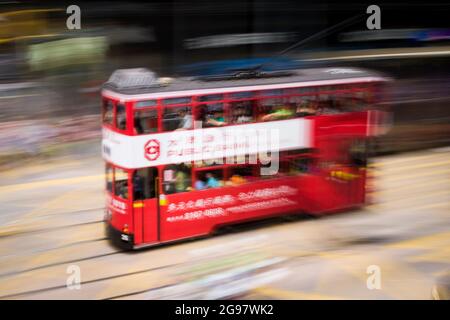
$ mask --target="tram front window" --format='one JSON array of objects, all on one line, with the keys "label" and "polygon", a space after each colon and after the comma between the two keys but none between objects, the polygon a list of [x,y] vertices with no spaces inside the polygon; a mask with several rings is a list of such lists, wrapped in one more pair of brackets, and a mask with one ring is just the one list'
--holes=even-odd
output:
[{"label": "tram front window", "polygon": [[110,101],[105,100],[103,106],[103,123],[111,125],[113,121],[113,109],[114,107],[112,102]]},{"label": "tram front window", "polygon": [[126,110],[124,105],[119,105],[121,104],[117,105],[116,114],[116,127],[121,130],[126,130]]},{"label": "tram front window", "polygon": [[120,197],[124,199],[128,199],[128,175],[127,171],[124,170],[116,167],[115,172],[115,184],[114,182],[115,195]]},{"label": "tram front window", "polygon": [[106,184],[106,189],[108,192],[112,192],[113,190],[113,170],[112,168],[108,163],[105,168]]}]

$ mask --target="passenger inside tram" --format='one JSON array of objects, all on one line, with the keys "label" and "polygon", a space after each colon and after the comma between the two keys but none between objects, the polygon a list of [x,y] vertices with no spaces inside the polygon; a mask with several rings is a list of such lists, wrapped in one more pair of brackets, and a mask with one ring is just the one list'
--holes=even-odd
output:
[{"label": "passenger inside tram", "polygon": [[274,111],[271,112],[267,114],[262,117],[262,121],[272,121],[279,120],[288,119],[294,116],[295,113],[293,108],[294,107],[283,104],[282,105],[278,105],[274,107]]},{"label": "passenger inside tram", "polygon": [[125,130],[126,128],[126,110],[124,105],[122,105],[118,104],[116,110],[116,127],[121,130]]},{"label": "passenger inside tram", "polygon": [[133,176],[133,199],[136,200],[140,200],[144,199],[144,178],[138,174],[137,175],[137,171]]},{"label": "passenger inside tram", "polygon": [[235,186],[240,185],[246,183],[246,179],[243,177],[237,174],[233,174],[230,178],[228,182],[227,180],[227,185]]},{"label": "passenger inside tram", "polygon": [[182,162],[177,169],[175,176],[175,188],[176,192],[182,192],[187,191],[187,190],[190,186],[190,180],[187,173],[188,169]]},{"label": "passenger inside tram", "polygon": [[197,174],[197,178],[194,184],[194,186],[196,190],[200,190],[212,188],[215,188],[223,186],[223,183],[221,179],[222,175],[222,170],[216,170],[212,171],[204,172],[200,172]]},{"label": "passenger inside tram", "polygon": [[175,130],[186,130],[191,129],[193,124],[192,115],[188,113],[188,112],[187,108],[179,108],[178,111],[179,121],[178,128]]},{"label": "passenger inside tram", "polygon": [[158,131],[158,115],[157,110],[153,109],[151,110],[139,110],[134,113],[134,134],[144,134],[153,133]]},{"label": "passenger inside tram", "polygon": [[191,167],[183,163],[182,163],[180,164],[167,166],[164,171],[163,188],[163,192],[169,194],[181,192],[190,191],[191,189]]},{"label": "passenger inside tram", "polygon": [[255,167],[251,165],[247,165],[243,166],[240,166],[231,168],[230,171],[230,177],[228,181],[227,180],[226,185],[231,186],[236,186],[249,182],[259,179],[257,178],[259,177],[254,174],[254,169]]},{"label": "passenger inside tram", "polygon": [[124,199],[128,199],[128,181],[126,180],[116,180],[115,183],[115,194],[120,197]]},{"label": "passenger inside tram", "polygon": [[144,132],[144,130],[142,126],[141,119],[139,113],[137,113],[135,114],[134,123],[134,133],[137,134],[143,134]]},{"label": "passenger inside tram", "polygon": [[239,102],[241,103],[236,103],[234,104],[236,105],[232,106],[233,112],[233,123],[238,123],[236,124],[243,123],[247,123],[252,121],[252,105],[248,102]]},{"label": "passenger inside tram", "polygon": [[216,179],[213,173],[209,172],[207,172],[206,175],[206,187],[209,188],[216,188],[221,186],[221,185],[220,181]]},{"label": "passenger inside tram", "polygon": [[214,104],[203,104],[198,107],[198,120],[202,122],[202,127],[217,127],[222,126],[227,124],[225,120],[223,109],[223,105],[220,103],[216,103]]},{"label": "passenger inside tram", "polygon": [[113,105],[110,101],[106,101],[104,109],[103,122],[107,124],[112,124],[113,120]]},{"label": "passenger inside tram", "polygon": [[338,114],[344,112],[343,106],[339,104],[336,100],[326,99],[327,100],[323,100],[319,101],[319,107],[318,105],[319,112],[320,114],[325,115],[331,115]]},{"label": "passenger inside tram", "polygon": [[194,185],[194,188],[197,190],[202,190],[206,188],[205,180],[204,182],[200,176],[196,181]]},{"label": "passenger inside tram", "polygon": [[120,197],[124,199],[128,199],[128,175],[127,171],[124,170],[119,168],[115,168],[114,172],[114,191],[115,195]]},{"label": "passenger inside tram", "polygon": [[216,127],[226,125],[225,119],[223,115],[223,109],[220,107],[219,107],[212,109],[206,116],[206,122],[207,126],[214,126]]}]

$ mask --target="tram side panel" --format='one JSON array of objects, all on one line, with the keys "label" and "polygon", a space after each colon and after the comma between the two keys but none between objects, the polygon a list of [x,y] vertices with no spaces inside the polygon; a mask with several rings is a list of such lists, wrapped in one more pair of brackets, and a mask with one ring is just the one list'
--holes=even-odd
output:
[{"label": "tram side panel", "polygon": [[160,206],[161,236],[161,241],[167,241],[209,234],[217,228],[221,226],[291,212],[298,212],[304,207],[303,198],[298,190],[298,177],[284,177],[275,179],[270,179],[247,183],[241,186],[225,187],[194,192],[187,197],[183,194],[166,195],[168,205]]}]

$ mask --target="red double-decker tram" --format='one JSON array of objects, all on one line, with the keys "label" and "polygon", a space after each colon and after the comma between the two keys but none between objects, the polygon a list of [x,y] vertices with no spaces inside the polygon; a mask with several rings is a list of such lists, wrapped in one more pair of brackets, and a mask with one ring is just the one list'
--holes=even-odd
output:
[{"label": "red double-decker tram", "polygon": [[137,248],[206,235],[223,226],[278,215],[304,213],[323,215],[362,206],[366,201],[366,187],[367,141],[381,132],[383,115],[375,106],[386,81],[381,75],[364,70],[349,68],[326,68],[293,70],[254,75],[242,75],[208,78],[159,78],[148,69],[128,69],[115,71],[102,90],[103,108],[103,133],[102,150],[106,165],[106,220],[108,232],[112,240],[128,248]]}]

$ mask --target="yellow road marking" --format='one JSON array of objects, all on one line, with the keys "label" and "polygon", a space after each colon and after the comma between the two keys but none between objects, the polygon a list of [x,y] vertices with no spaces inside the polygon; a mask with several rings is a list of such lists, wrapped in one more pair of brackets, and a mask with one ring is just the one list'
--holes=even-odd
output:
[{"label": "yellow road marking", "polygon": [[384,205],[389,205],[393,203],[396,203],[401,202],[406,200],[410,205],[413,199],[414,200],[421,199],[443,195],[450,195],[450,190],[442,190],[440,191],[433,192],[429,192],[419,195],[414,195],[412,198],[411,195],[406,195],[405,197],[393,199],[385,202],[380,203]]},{"label": "yellow road marking", "polygon": [[446,263],[448,264],[450,260],[450,247],[447,246],[443,248],[433,248],[428,252],[411,258],[412,261],[421,262],[437,262]]},{"label": "yellow road marking", "polygon": [[371,165],[375,167],[378,167],[383,166],[381,167],[397,164],[414,161],[418,160],[422,160],[439,157],[439,156],[444,154],[428,154],[426,155],[416,156],[401,158],[403,159],[385,160],[380,160],[382,161],[372,163]]},{"label": "yellow road marking", "polygon": [[[442,202],[438,203],[430,204],[422,206],[417,206],[409,207],[408,210],[411,211],[421,210],[425,209],[429,209],[442,208],[450,206],[449,202]],[[387,203],[378,203],[369,205],[365,207],[366,209],[371,210],[377,210],[387,207],[385,206],[389,204],[389,202],[385,202]]]},{"label": "yellow road marking", "polygon": [[61,169],[65,170],[69,167],[79,167],[83,165],[79,160],[69,159],[64,159],[64,161],[57,160],[53,161],[52,160],[40,163],[39,162],[30,164],[26,166],[21,167],[20,169],[14,168],[1,172],[1,175],[10,178],[8,179],[17,178],[21,178],[29,175],[41,173],[47,170],[53,172],[57,169]]},{"label": "yellow road marking", "polygon": [[387,169],[388,168],[382,169],[385,171],[379,172],[373,172],[374,176],[386,175],[393,174],[397,174],[398,172],[425,168],[436,167],[450,164],[450,160],[447,161],[433,162],[430,163],[420,164],[409,166],[404,166],[391,168]]},{"label": "yellow road marking", "polygon": [[[443,184],[450,184],[450,178],[445,178],[441,180],[433,180],[428,182],[418,183],[411,186],[412,185],[406,185],[398,187],[392,188],[387,188],[377,191],[370,192],[370,194],[375,196],[384,195],[390,195],[398,193],[400,191],[405,191],[405,190],[409,191],[418,189],[430,186],[435,186]],[[429,190],[425,190],[423,191],[427,191]]]},{"label": "yellow road marking", "polygon": [[387,245],[387,247],[398,248],[423,248],[425,249],[430,248],[430,245],[440,244],[445,246],[450,244],[450,231],[448,232],[443,232],[410,239]]},{"label": "yellow road marking", "polygon": [[[15,221],[9,224],[0,227],[0,236],[7,236],[19,233],[30,232],[45,227],[50,227],[54,226],[54,220],[49,220],[50,216],[38,220],[39,217],[43,215],[53,215],[52,216],[61,215],[70,212],[88,210],[99,205],[104,200],[93,196],[93,192],[88,189],[78,187],[74,190],[64,192],[57,196],[42,204],[36,204],[32,210],[15,219]],[[92,199],[96,201],[93,203],[86,203],[86,201],[80,202],[79,199]]]},{"label": "yellow road marking", "polygon": [[423,209],[429,209],[440,208],[449,207],[450,209],[450,201],[445,202],[437,203],[426,205],[418,208]]},{"label": "yellow road marking", "polygon": [[81,176],[77,177],[65,178],[46,180],[35,181],[26,183],[16,184],[5,186],[0,186],[0,193],[13,192],[34,189],[38,188],[56,186],[69,184],[73,184],[85,182],[100,181],[105,178],[103,173],[98,175]]},{"label": "yellow road marking", "polygon": [[395,177],[396,176],[382,176],[383,180],[389,182],[394,182],[411,179],[411,178],[426,177],[441,174],[445,174],[450,173],[450,169],[445,169],[443,170],[439,170],[427,171],[415,174],[407,175],[403,175]]},{"label": "yellow road marking", "polygon": [[321,294],[313,293],[308,293],[297,291],[288,290],[275,288],[273,287],[266,286],[262,287],[256,288],[252,290],[252,293],[260,294],[264,296],[273,297],[278,299],[305,300],[340,300],[344,299],[343,297],[331,296]]}]

